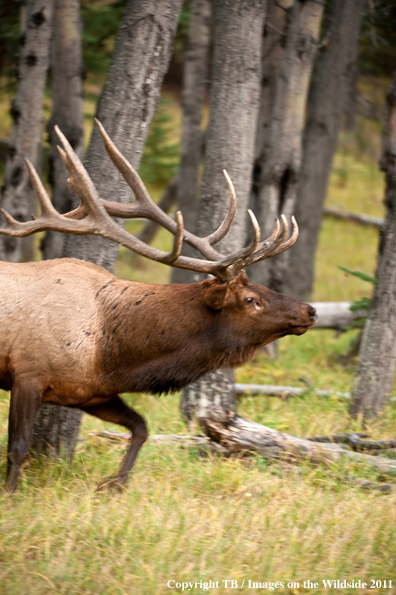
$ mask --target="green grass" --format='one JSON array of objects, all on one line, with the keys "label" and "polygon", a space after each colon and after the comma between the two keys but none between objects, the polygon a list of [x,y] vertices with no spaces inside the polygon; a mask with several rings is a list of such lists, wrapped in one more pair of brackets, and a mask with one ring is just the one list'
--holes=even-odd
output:
[{"label": "green grass", "polygon": [[[159,445],[149,441],[142,451],[125,493],[97,495],[94,488],[105,477],[115,472],[126,446],[89,435],[91,431],[120,428],[85,415],[73,465],[52,461],[26,461],[17,493],[13,498],[0,491],[0,594],[158,595],[181,591],[167,588],[167,581],[221,581],[225,579],[284,582],[283,593],[323,592],[322,579],[394,580],[394,589],[340,590],[344,593],[395,593],[396,496],[362,491],[350,484],[348,474],[376,480],[377,475],[365,467],[343,462],[323,470],[307,464],[296,467],[268,463],[261,457],[227,459],[211,454],[204,456],[195,449]],[[312,331],[301,337],[286,337],[279,342],[279,358],[271,361],[262,355],[236,372],[238,382],[312,386],[303,396],[285,401],[269,397],[246,397],[238,401],[238,411],[242,415],[276,429],[304,437],[358,430],[361,425],[347,416],[347,402],[334,396],[337,391],[350,391],[356,362],[344,368],[338,356],[346,352],[353,333],[337,336],[331,331]],[[328,218],[324,219],[317,256],[315,300],[352,300],[370,294],[371,286],[337,268],[341,266],[374,274],[378,236],[377,231]],[[380,149],[380,125],[359,119],[357,133],[342,133],[328,195],[353,211],[382,216],[383,179],[376,165]],[[130,404],[146,417],[151,434],[187,432],[179,413],[179,394],[164,396],[124,395]],[[130,255],[122,248],[116,270],[118,276],[148,282],[169,283],[170,268]],[[374,438],[395,438],[396,405],[390,404],[381,417],[368,428]],[[9,396],[0,390],[0,477],[4,478]],[[87,137],[91,127],[98,84],[90,80],[85,104]],[[382,100],[386,82],[361,81],[373,100]],[[163,230],[156,239],[156,246],[168,250],[172,238]],[[169,107],[175,121],[175,138],[180,127],[180,110],[175,100]],[[223,586],[210,593],[267,592],[259,589],[227,589]],[[5,115],[0,124],[0,136],[9,136],[10,124]],[[302,582],[307,579],[320,582],[319,590],[302,589]],[[318,387],[334,391],[331,398],[320,398],[315,394]],[[131,222],[127,229],[136,234],[142,223]],[[154,199],[158,199],[163,189],[149,187]],[[300,582],[300,589],[287,587],[288,581]]]}]

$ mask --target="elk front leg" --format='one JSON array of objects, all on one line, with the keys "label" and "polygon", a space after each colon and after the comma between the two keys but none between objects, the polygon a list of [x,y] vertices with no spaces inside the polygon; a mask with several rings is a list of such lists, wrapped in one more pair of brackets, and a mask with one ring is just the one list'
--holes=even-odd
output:
[{"label": "elk front leg", "polygon": [[82,410],[103,420],[121,425],[129,429],[132,434],[132,439],[119,472],[116,476],[108,478],[98,486],[98,491],[108,487],[115,487],[122,488],[128,480],[128,475],[134,463],[138,453],[141,447],[148,438],[148,431],[144,418],[127,406],[118,395],[103,403],[96,405],[81,407]]},{"label": "elk front leg", "polygon": [[20,380],[16,379],[12,385],[9,415],[9,428],[7,470],[6,487],[7,491],[14,492],[16,488],[18,478],[21,465],[24,461],[28,451],[31,439],[34,422],[38,411],[42,396],[42,389],[34,386],[29,379]]}]

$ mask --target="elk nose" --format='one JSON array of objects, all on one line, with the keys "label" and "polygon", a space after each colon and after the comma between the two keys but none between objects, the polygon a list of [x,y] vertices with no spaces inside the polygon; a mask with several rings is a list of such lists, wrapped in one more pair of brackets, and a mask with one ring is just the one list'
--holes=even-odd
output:
[{"label": "elk nose", "polygon": [[315,323],[318,319],[318,317],[315,308],[311,307],[313,306],[308,305],[307,312],[309,316],[312,323]]}]

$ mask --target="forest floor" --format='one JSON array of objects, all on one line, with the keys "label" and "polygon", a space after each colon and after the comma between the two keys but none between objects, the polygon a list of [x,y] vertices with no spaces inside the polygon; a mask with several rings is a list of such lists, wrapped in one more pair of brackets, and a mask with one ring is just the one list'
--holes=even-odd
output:
[{"label": "forest floor", "polygon": [[[174,582],[198,583],[191,592],[229,593],[248,592],[303,593],[396,593],[396,491],[389,494],[362,491],[350,481],[351,476],[379,480],[376,474],[364,467],[344,461],[326,469],[307,464],[294,467],[266,462],[262,457],[226,458],[189,448],[159,445],[150,440],[141,452],[127,489],[121,494],[97,494],[94,487],[105,477],[112,474],[122,458],[125,445],[89,434],[103,429],[124,430],[85,415],[73,465],[54,461],[26,462],[15,497],[4,494],[0,483],[0,593],[7,595],[84,595],[156,595],[179,591]],[[351,390],[356,362],[340,363],[356,331],[337,336],[332,331],[311,331],[300,337],[286,337],[279,342],[279,357],[271,360],[262,355],[236,372],[238,382],[299,386],[312,385],[304,396],[286,401],[265,396],[239,398],[238,414],[271,427],[302,437],[333,434],[361,430],[361,424],[348,418],[348,402],[337,397],[335,392]],[[371,294],[372,286],[339,270],[339,265],[373,275],[375,268],[378,232],[370,228],[325,217],[317,257],[315,301],[354,300]],[[328,194],[328,205],[341,205],[352,211],[382,216],[383,177],[377,165],[380,154],[380,123],[359,118],[354,132],[342,132]],[[165,396],[125,395],[126,400],[146,418],[151,434],[187,432],[178,411],[179,394]],[[169,282],[170,268],[129,255],[122,248],[115,272],[120,276],[143,281]],[[391,402],[380,419],[366,428],[374,439],[396,438],[396,404]],[[4,478],[9,394],[0,391],[0,478]],[[387,81],[361,80],[361,89],[373,102],[383,103]],[[169,93],[168,109],[173,118],[172,136],[177,137],[180,125],[180,107]],[[366,581],[366,588],[325,588],[323,581]],[[95,91],[92,87],[86,101],[87,130],[91,125]],[[7,115],[0,118],[0,137],[11,135]],[[163,248],[171,243],[167,232],[160,232],[155,244]],[[320,388],[333,391],[331,398],[319,398],[314,390]],[[161,195],[162,187],[149,187],[156,199]],[[306,580],[319,584],[316,588],[303,587]],[[206,589],[204,582],[218,583],[218,587]],[[0,110],[5,110],[6,99],[0,99]],[[128,228],[136,232],[136,222]],[[253,583],[268,583],[261,588]]]}]

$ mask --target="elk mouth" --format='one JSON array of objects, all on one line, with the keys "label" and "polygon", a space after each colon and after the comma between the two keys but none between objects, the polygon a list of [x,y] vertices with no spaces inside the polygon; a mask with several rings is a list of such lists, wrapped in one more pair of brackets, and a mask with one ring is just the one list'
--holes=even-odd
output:
[{"label": "elk mouth", "polygon": [[290,328],[289,334],[297,335],[301,335],[305,333],[314,323],[312,323],[308,325],[290,325],[289,330]]},{"label": "elk mouth", "polygon": [[318,317],[315,311],[310,315],[310,320],[308,323],[301,325],[296,325],[290,324],[289,327],[291,330],[291,334],[297,335],[301,335],[305,333],[308,329],[316,323],[318,319]]}]

